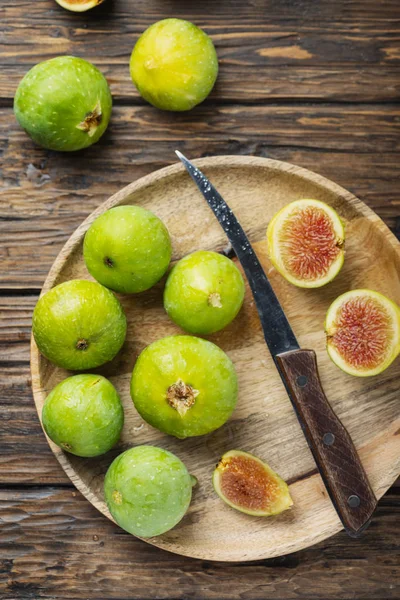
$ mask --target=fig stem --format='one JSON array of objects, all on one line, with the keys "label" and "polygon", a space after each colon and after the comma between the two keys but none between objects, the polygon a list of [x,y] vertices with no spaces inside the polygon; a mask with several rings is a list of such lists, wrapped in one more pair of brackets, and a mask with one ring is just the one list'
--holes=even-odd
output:
[{"label": "fig stem", "polygon": [[76,349],[79,350],[83,351],[87,349],[89,345],[87,340],[85,339],[79,339],[76,344]]},{"label": "fig stem", "polygon": [[76,127],[86,133],[88,133],[89,137],[93,137],[97,128],[100,124],[102,120],[102,114],[100,101],[97,102],[93,110],[87,113],[83,121]]},{"label": "fig stem", "polygon": [[110,257],[106,256],[104,259],[104,264],[109,267],[112,268],[114,266],[114,262],[113,261]]},{"label": "fig stem", "polygon": [[199,393],[200,392],[189,385],[184,383],[182,379],[178,379],[176,383],[169,386],[166,397],[168,404],[178,412],[183,417],[189,409],[195,404],[195,400]]}]

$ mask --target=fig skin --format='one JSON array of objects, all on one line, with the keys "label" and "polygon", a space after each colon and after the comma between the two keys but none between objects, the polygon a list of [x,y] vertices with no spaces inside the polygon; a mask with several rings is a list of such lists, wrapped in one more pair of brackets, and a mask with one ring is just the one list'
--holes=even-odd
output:
[{"label": "fig skin", "polygon": [[134,47],[130,61],[130,71],[132,80],[142,97],[157,108],[170,111],[187,111],[203,101],[210,93],[215,83],[218,73],[218,59],[213,43],[207,34],[191,22],[180,19],[172,18],[159,21],[150,26],[141,36]]},{"label": "fig skin", "polygon": [[88,270],[93,277],[103,285],[120,293],[137,293],[147,290],[157,283],[166,272],[171,258],[171,242],[167,228],[159,218],[151,212],[139,206],[117,206],[105,212],[94,221],[85,235],[83,252],[86,265]]},{"label": "fig skin", "polygon": [[[249,453],[238,450],[232,450],[225,453],[220,460],[213,474],[213,483],[215,491],[223,501],[231,507],[246,514],[254,516],[270,516],[277,515],[291,507],[293,503],[287,484],[263,461]],[[225,495],[223,489],[224,485],[223,478],[229,470],[233,479],[229,482],[232,487],[230,499]],[[253,504],[253,509],[240,504],[238,499],[235,503],[231,496],[236,493],[244,495],[248,504]],[[239,464],[234,465],[237,459]]]},{"label": "fig skin", "polygon": [[237,378],[234,366],[228,356],[216,345],[208,341],[192,336],[170,336],[158,340],[149,345],[140,355],[133,370],[131,382],[131,397],[138,412],[146,422],[163,432],[182,439],[188,437],[204,435],[222,426],[231,415],[236,405],[238,392]]},{"label": "fig skin", "polygon": [[105,0],[55,0],[59,5],[67,10],[74,12],[85,12],[103,3]]},{"label": "fig skin", "polygon": [[231,260],[224,256],[215,252],[205,251],[197,251],[183,258],[174,266],[168,277],[164,293],[164,306],[167,313],[174,322],[187,332],[195,334],[206,335],[219,331],[228,325],[237,315],[243,303],[245,288],[243,278],[239,270]]},{"label": "fig skin", "polygon": [[97,367],[113,359],[124,343],[127,326],[125,314],[119,301],[110,290],[96,282],[84,280],[70,280],[56,286],[41,296],[33,312],[32,332],[39,350],[45,357],[58,366],[71,370],[85,370]]},{"label": "fig skin", "polygon": [[[268,247],[268,253],[271,261],[276,270],[289,282],[298,287],[305,288],[316,288],[321,287],[331,282],[339,273],[344,263],[344,253],[345,231],[344,224],[334,209],[328,205],[321,201],[313,199],[300,199],[289,204],[284,207],[274,215],[269,224],[266,232]],[[337,255],[325,275],[323,274],[317,278],[313,279],[297,277],[289,271],[283,260],[279,235],[283,228],[290,218],[291,212],[296,210],[307,208],[313,208],[326,214],[331,221],[334,231],[335,238],[334,242],[338,250]],[[315,255],[315,259],[318,260],[318,255]]]},{"label": "fig skin", "polygon": [[76,151],[87,147],[97,142],[106,130],[110,119],[112,107],[112,97],[106,80],[100,71],[92,64],[80,58],[69,56],[61,56],[37,64],[27,73],[18,86],[14,100],[14,113],[19,123],[34,142],[50,150],[63,151]]},{"label": "fig skin", "polygon": [[43,427],[52,441],[64,450],[81,457],[95,457],[107,452],[118,442],[124,421],[124,414],[119,395],[113,385],[105,378],[99,375],[82,374],[70,377],[64,380],[55,387],[48,396],[43,407],[42,416]]},{"label": "fig skin", "polygon": [[177,456],[163,449],[152,446],[137,446],[124,452],[115,459],[109,468],[105,477],[104,488],[105,496],[108,507],[113,517],[120,527],[132,534],[139,537],[147,538],[160,535],[176,526],[184,516],[190,506],[193,482],[185,466]]},{"label": "fig skin", "polygon": [[[400,307],[384,295],[370,289],[356,289],[345,293],[340,296],[332,303],[327,312],[324,327],[326,335],[326,346],[329,357],[344,372],[353,376],[366,377],[378,375],[388,368],[400,353]],[[382,342],[381,334],[387,333],[387,350],[378,364],[366,367],[362,365],[362,361],[349,362],[334,342],[337,331],[337,318],[344,304],[357,298],[371,300],[382,310],[386,313],[388,327],[385,333],[382,328],[379,340],[380,346]],[[354,344],[358,347],[368,344],[368,331],[362,328],[373,325],[373,334],[378,335],[377,323],[372,324],[372,314],[367,319],[367,323],[357,323],[355,314],[350,325],[349,335],[350,335],[349,343]],[[344,323],[341,327],[345,329]],[[378,339],[374,345],[376,347]]]}]

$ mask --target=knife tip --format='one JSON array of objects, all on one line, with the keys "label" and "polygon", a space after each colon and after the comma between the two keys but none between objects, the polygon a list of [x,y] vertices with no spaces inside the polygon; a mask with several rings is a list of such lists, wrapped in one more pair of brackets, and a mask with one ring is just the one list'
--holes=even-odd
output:
[{"label": "knife tip", "polygon": [[181,161],[185,159],[184,155],[178,150],[175,150],[175,153],[177,156]]}]

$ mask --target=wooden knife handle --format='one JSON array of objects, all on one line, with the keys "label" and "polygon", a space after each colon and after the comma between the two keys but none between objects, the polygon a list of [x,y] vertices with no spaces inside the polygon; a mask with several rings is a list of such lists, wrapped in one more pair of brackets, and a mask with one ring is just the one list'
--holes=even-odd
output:
[{"label": "wooden knife handle", "polygon": [[376,507],[377,501],[354,445],[348,433],[332,409],[323,391],[318,372],[315,351],[301,349],[277,355],[276,360],[291,400],[296,410],[301,425],[330,497],[348,534],[355,537],[367,526]]}]

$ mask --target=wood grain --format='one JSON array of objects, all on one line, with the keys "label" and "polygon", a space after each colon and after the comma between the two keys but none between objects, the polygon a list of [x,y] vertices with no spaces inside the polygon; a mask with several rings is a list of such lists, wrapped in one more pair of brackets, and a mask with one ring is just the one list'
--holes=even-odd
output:
[{"label": "wood grain", "polygon": [[[340,534],[306,551],[277,559],[244,565],[224,565],[184,559],[158,550],[129,536],[105,519],[77,491],[43,488],[44,483],[67,485],[68,480],[50,451],[35,416],[27,368],[30,313],[46,273],[64,243],[82,220],[113,192],[175,159],[169,158],[177,144],[191,157],[219,154],[257,154],[296,163],[330,177],[366,201],[400,235],[398,179],[399,56],[399,0],[320,0],[252,0],[244,3],[237,0],[186,2],[179,0],[107,0],[99,10],[76,16],[56,6],[54,0],[1,0],[0,5],[0,222],[1,290],[13,293],[1,299],[1,359],[0,483],[8,488],[1,493],[0,596],[6,600],[71,599],[145,599],[158,597],[183,600],[278,598],[381,600],[400,597],[398,562],[400,531],[398,492],[383,498],[367,535],[356,542]],[[37,61],[68,51],[93,60],[107,75],[116,101],[112,122],[108,135],[90,151],[68,156],[47,152],[34,146],[18,128],[11,113],[12,98],[21,76]],[[207,103],[187,115],[165,115],[144,105],[130,82],[126,66],[133,42],[146,25],[165,16],[184,16],[204,27],[212,36],[222,59],[219,85]],[[38,167],[37,177],[26,178],[29,163]],[[341,403],[339,393],[334,399],[336,411]]]},{"label": "wood grain", "polygon": [[[114,455],[133,444],[151,443],[165,447],[181,457],[200,483],[189,513],[178,527],[149,542],[177,553],[212,560],[251,560],[285,554],[314,543],[340,530],[340,523],[318,475],[308,448],[266,348],[257,314],[249,292],[239,318],[224,330],[209,337],[225,350],[235,363],[239,379],[240,401],[232,419],[222,428],[209,436],[182,441],[164,435],[143,423],[133,406],[129,392],[129,380],[136,357],[143,348],[157,338],[180,331],[168,319],[162,307],[162,287],[161,283],[142,295],[121,297],[129,322],[127,339],[121,353],[99,372],[111,378],[119,390],[125,408],[125,424],[119,447],[108,455],[92,460],[83,460],[63,452],[50,442],[52,449],[72,481],[103,514],[110,516],[103,500],[103,476]],[[301,346],[317,350],[322,383],[335,410],[351,434],[378,499],[393,482],[399,471],[399,437],[395,435],[400,426],[396,384],[400,367],[399,361],[373,382],[345,375],[327,358],[322,325],[327,308],[335,297],[349,288],[370,287],[387,294],[396,301],[400,301],[400,245],[375,214],[348,192],[319,176],[286,163],[250,157],[213,157],[199,162],[239,218],[270,278]],[[53,265],[43,290],[68,279],[88,276],[82,257],[82,242],[85,231],[96,216],[108,208],[122,203],[137,203],[152,210],[165,222],[172,236],[174,260],[196,249],[221,250],[226,244],[226,237],[181,165],[175,165],[146,177],[119,192],[90,216],[72,236]],[[288,284],[271,266],[266,255],[265,229],[271,217],[280,207],[299,197],[316,197],[331,204],[345,221],[347,229],[347,258],[344,267],[332,286],[307,293]],[[250,530],[247,517],[224,506],[212,491],[211,478],[213,467],[224,452],[235,446],[264,458],[290,483],[295,509],[275,519],[255,519]],[[34,341],[32,347],[32,385],[39,416],[46,394],[67,374],[39,355]]]},{"label": "wood grain", "polygon": [[0,88],[3,98],[12,99],[19,81],[26,71],[36,63],[60,54],[74,54],[91,60],[106,74],[115,97],[137,100],[138,96],[129,76],[128,62],[134,44],[144,29],[157,20],[168,17],[188,18],[206,30],[214,40],[220,61],[220,77],[211,98],[219,101],[252,103],[282,99],[332,100],[364,102],[398,100],[400,91],[400,44],[397,28],[400,10],[397,0],[387,0],[381,4],[373,0],[337,0],[334,4],[329,0],[322,0],[316,4],[307,0],[286,1],[276,0],[255,0],[248,2],[204,0],[200,3],[183,3],[176,0],[149,1],[145,0],[121,0],[109,2],[87,16],[70,13],[54,5],[54,0],[37,0],[28,4],[29,10],[22,9],[26,3],[13,0],[2,0],[0,11],[3,32],[0,49],[4,66],[0,72]]},{"label": "wood grain", "polygon": [[[71,485],[69,480],[54,457],[43,434],[35,408],[32,396],[28,360],[19,360],[19,355],[15,351],[15,358],[1,362],[1,371],[7,375],[2,377],[0,383],[0,409],[2,417],[0,421],[0,487],[10,489],[11,486],[25,485]],[[18,348],[25,351],[26,356],[29,356],[29,344],[25,342],[25,348],[18,342]],[[6,353],[12,344],[2,344]]]},{"label": "wood grain", "polygon": [[9,109],[0,111],[0,154],[2,162],[0,173],[0,228],[2,269],[0,273],[0,289],[40,289],[47,272],[62,246],[77,226],[108,197],[126,185],[162,166],[174,162],[174,148],[180,149],[189,157],[225,154],[252,154],[284,160],[317,171],[349,189],[368,203],[393,228],[400,213],[397,179],[400,138],[399,107],[349,106],[338,109],[331,106],[249,107],[240,105],[221,107],[200,107],[189,114],[171,115],[156,111],[150,107],[116,107],[109,130],[99,143],[82,153],[60,154],[42,149],[34,145],[16,123]]},{"label": "wood grain", "polygon": [[262,600],[272,597],[277,600],[341,600],[353,598],[368,600],[397,600],[400,593],[400,573],[398,567],[400,524],[400,496],[393,492],[380,501],[375,518],[365,537],[354,541],[341,533],[323,543],[289,556],[245,564],[227,564],[184,559],[146,544],[122,531],[96,511],[78,491],[39,486],[31,489],[0,490],[3,522],[0,539],[7,549],[0,564],[0,596],[6,600],[38,600],[42,598],[62,600],[88,599],[105,600],[153,600],[158,597],[167,600]]}]

